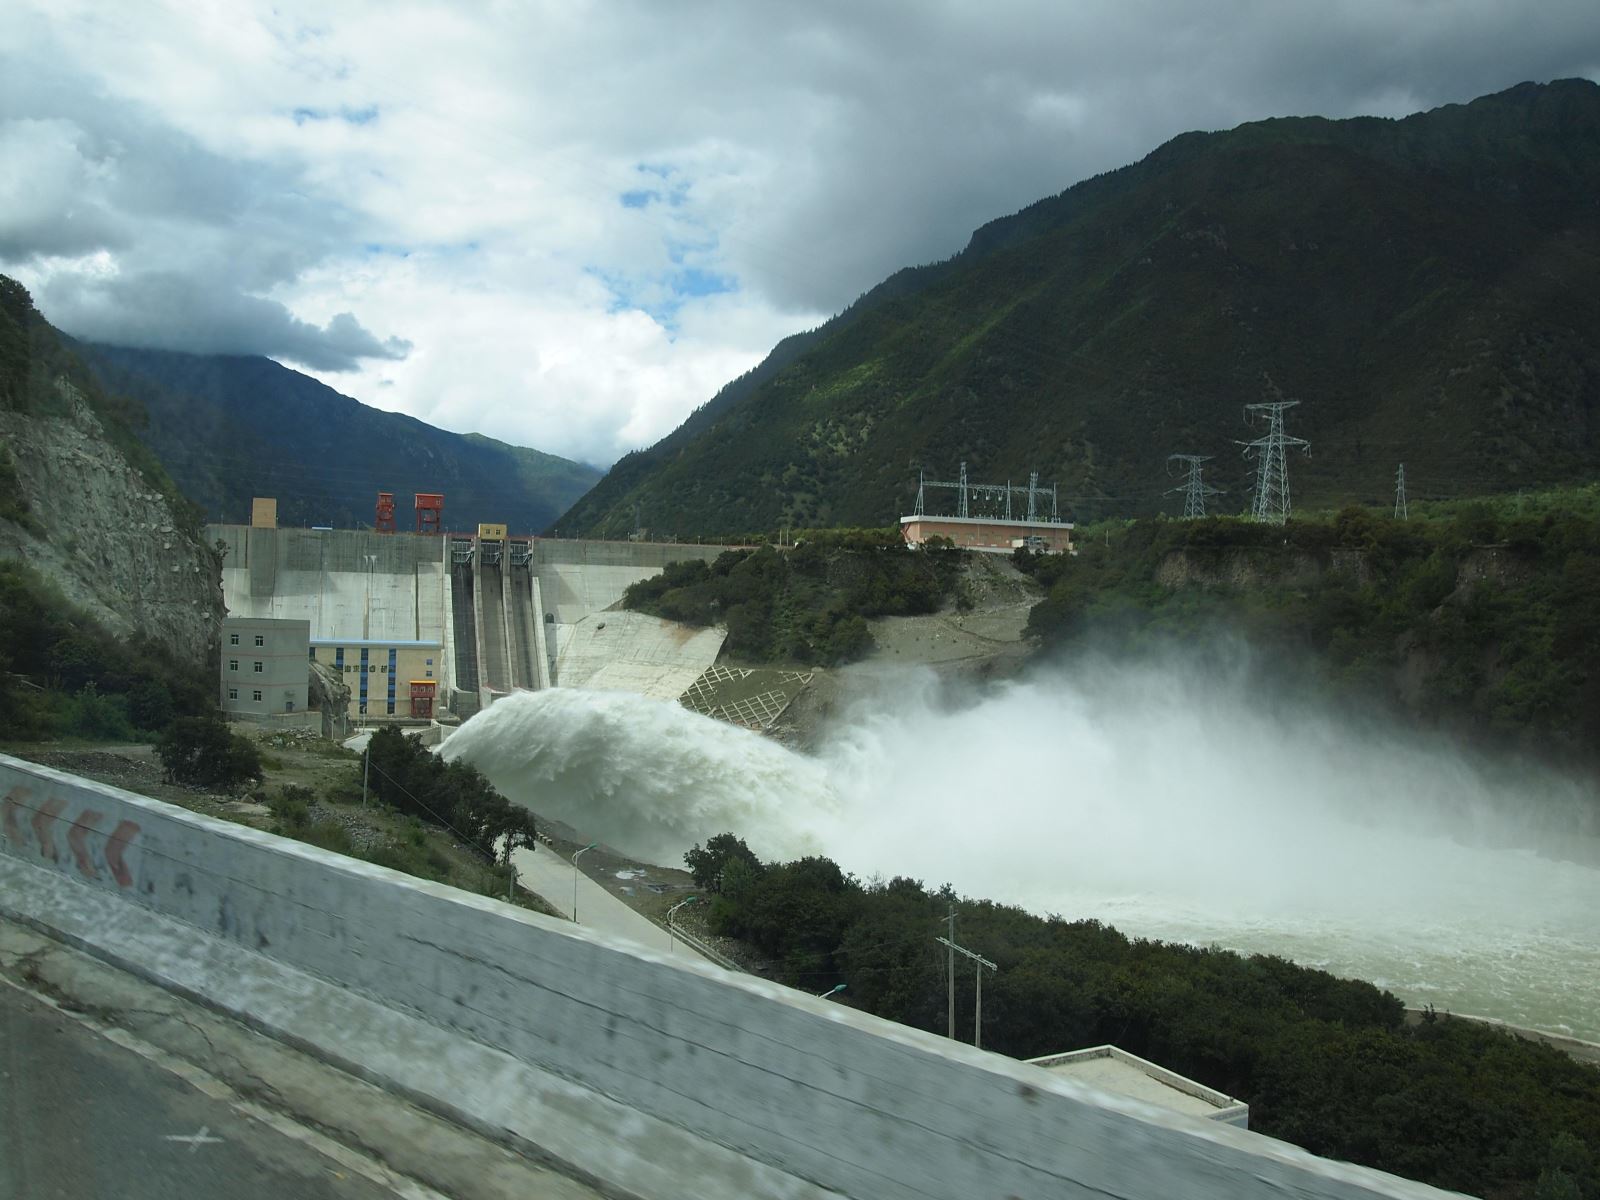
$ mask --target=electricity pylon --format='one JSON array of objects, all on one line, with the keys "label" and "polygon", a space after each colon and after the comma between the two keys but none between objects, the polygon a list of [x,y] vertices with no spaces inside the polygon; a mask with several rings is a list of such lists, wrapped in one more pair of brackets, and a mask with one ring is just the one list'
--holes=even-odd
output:
[{"label": "electricity pylon", "polygon": [[1396,479],[1396,497],[1394,515],[1396,519],[1408,520],[1408,508],[1406,490],[1404,466],[1402,462],[1398,467]]},{"label": "electricity pylon", "polygon": [[1270,424],[1266,436],[1247,443],[1241,442],[1246,457],[1257,451],[1258,469],[1252,506],[1252,518],[1258,522],[1283,524],[1291,512],[1291,502],[1286,463],[1286,450],[1289,445],[1308,449],[1310,443],[1304,439],[1286,436],[1283,415],[1286,410],[1297,405],[1300,401],[1276,401],[1244,405],[1247,422],[1253,413],[1266,413]]},{"label": "electricity pylon", "polygon": [[1223,490],[1203,483],[1201,464],[1212,456],[1173,454],[1168,458],[1169,466],[1174,460],[1188,464],[1188,476],[1185,484],[1169,490],[1166,494],[1185,493],[1184,519],[1203,518],[1206,514],[1206,500],[1208,496],[1222,494]]}]

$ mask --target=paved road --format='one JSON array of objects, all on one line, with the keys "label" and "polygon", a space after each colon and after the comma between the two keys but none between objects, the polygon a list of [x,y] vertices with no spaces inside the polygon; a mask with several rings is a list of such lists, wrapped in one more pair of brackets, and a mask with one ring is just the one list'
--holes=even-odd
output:
[{"label": "paved road", "polygon": [[[579,872],[577,878],[577,907],[579,924],[634,941],[659,952],[670,950],[700,958],[698,953],[681,941],[671,942],[667,932],[629,907],[600,884]],[[536,851],[519,850],[512,854],[522,884],[539,895],[565,916],[572,917],[574,894],[574,868],[569,860],[542,846]]]},{"label": "paved road", "polygon": [[358,1200],[392,1200],[396,1193],[348,1172],[317,1151],[200,1092],[184,1080],[12,986],[0,982],[0,1200],[173,1200],[185,1197],[225,1197],[231,1200],[354,1198]]}]

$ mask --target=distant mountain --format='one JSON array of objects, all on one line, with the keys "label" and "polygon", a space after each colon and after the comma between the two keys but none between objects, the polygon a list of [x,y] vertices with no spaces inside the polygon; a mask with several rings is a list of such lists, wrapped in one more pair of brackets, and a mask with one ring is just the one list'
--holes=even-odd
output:
[{"label": "distant mountain", "polygon": [[1451,495],[1591,478],[1600,472],[1600,86],[1571,80],[1532,85],[1400,120],[1287,118],[1175,138],[1135,165],[1094,178],[978,230],[954,259],[897,273],[819,329],[789,340],[654,447],[626,457],[559,521],[561,528],[616,535],[632,526],[636,504],[647,527],[680,536],[807,526],[884,524],[909,509],[921,467],[934,479],[953,479],[964,460],[974,482],[1060,481],[1063,506],[1081,519],[1176,510],[1168,454],[1213,454],[1205,480],[1226,488],[1217,511],[1247,508],[1253,467],[1238,445],[1265,432],[1244,422],[1244,404],[1280,398],[1303,401],[1287,415],[1289,433],[1311,440],[1311,454],[1290,453],[1295,502],[1314,506],[1385,500],[1404,461],[1410,495]]},{"label": "distant mountain", "polygon": [[146,409],[149,421],[140,433],[186,495],[204,511],[207,520],[248,521],[252,496],[276,497],[280,524],[352,527],[372,524],[377,491],[395,493],[397,526],[407,528],[413,522],[412,495],[416,492],[444,492],[446,526],[462,530],[483,522],[505,522],[516,532],[540,531],[595,483],[602,473],[589,466],[478,435],[448,433],[407,416],[372,409],[314,379],[259,356],[206,356],[77,342],[75,347],[108,390],[130,397]]}]

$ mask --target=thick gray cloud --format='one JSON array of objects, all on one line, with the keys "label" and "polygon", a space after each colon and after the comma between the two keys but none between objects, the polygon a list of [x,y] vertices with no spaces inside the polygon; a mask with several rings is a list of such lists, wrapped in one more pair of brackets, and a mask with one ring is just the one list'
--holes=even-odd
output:
[{"label": "thick gray cloud", "polygon": [[22,12],[0,24],[0,263],[35,289],[46,315],[76,334],[139,344],[268,354],[325,374],[344,391],[455,429],[473,429],[600,463],[659,436],[787,333],[818,322],[897,269],[956,253],[975,227],[1144,154],[1176,134],[1284,114],[1399,115],[1536,80],[1600,74],[1600,5],[1584,0],[1330,0],[976,0],[801,4],[776,0],[620,0],[577,7],[560,0],[479,10],[430,0],[328,6],[309,0],[137,13],[110,0],[20,0]]},{"label": "thick gray cloud", "polygon": [[263,354],[322,371],[351,371],[365,359],[397,360],[411,348],[403,338],[379,339],[346,310],[321,323],[300,319],[269,292],[293,281],[357,235],[355,219],[345,206],[309,195],[302,166],[231,157],[211,151],[138,103],[113,102],[98,92],[97,81],[71,67],[65,55],[0,55],[0,266],[34,282],[37,302],[52,321],[75,336],[118,344],[206,353]]},{"label": "thick gray cloud", "polygon": [[150,272],[104,280],[55,277],[46,282],[35,300],[62,327],[80,338],[120,345],[185,351],[199,354],[262,355],[286,359],[315,370],[338,372],[352,369],[363,359],[402,359],[411,348],[410,342],[395,338],[380,341],[348,312],[336,314],[321,327],[297,318],[281,303],[173,273]]},{"label": "thick gray cloud", "polygon": [[774,294],[795,305],[833,309],[900,267],[945,257],[959,249],[972,229],[1094,174],[1135,161],[1174,135],[1282,115],[1400,115],[1471,98],[1528,80],[1600,75],[1600,7],[1587,0],[1541,0],[1536,15],[1515,0],[1391,0],[1312,4],[1256,0],[1087,0],[931,6],[908,0],[851,7],[745,4],[702,6],[717,13],[700,51],[706,59],[757,56],[759,83],[742,70],[708,71],[696,85],[699,117],[740,108],[743,88],[760,89],[749,126],[780,112],[787,130],[743,130],[750,143],[782,146],[782,183],[740,216],[736,232],[746,245],[731,251]]}]

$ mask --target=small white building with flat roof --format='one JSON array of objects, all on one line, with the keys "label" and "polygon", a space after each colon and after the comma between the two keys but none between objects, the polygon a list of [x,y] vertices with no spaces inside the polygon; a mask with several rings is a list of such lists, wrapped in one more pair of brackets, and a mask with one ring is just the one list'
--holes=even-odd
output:
[{"label": "small white building with flat roof", "polygon": [[1109,1092],[1161,1106],[1173,1111],[1233,1125],[1247,1129],[1249,1109],[1247,1104],[1113,1046],[1102,1046],[1034,1058],[1027,1061],[1052,1073]]}]

